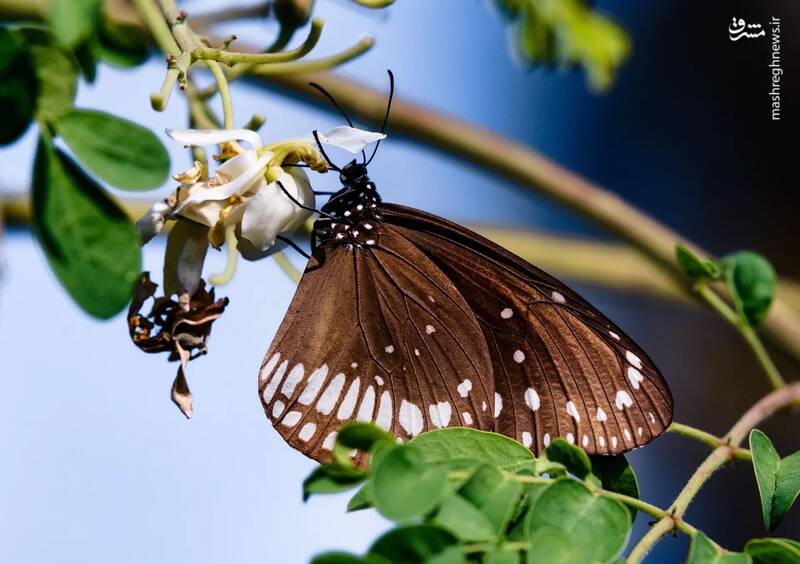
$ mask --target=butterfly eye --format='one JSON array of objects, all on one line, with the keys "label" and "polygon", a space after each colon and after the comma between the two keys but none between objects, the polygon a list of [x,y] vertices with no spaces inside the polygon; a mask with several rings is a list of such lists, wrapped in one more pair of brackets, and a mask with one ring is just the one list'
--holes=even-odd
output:
[{"label": "butterfly eye", "polygon": [[345,174],[341,173],[339,177],[340,182],[344,184],[345,183],[348,181],[347,177]]}]

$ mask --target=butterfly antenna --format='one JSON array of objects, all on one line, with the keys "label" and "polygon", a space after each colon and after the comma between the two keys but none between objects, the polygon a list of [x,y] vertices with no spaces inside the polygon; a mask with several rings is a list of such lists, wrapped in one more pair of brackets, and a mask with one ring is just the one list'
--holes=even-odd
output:
[{"label": "butterfly antenna", "polygon": [[323,157],[333,170],[338,171],[336,172],[341,172],[341,169],[333,163],[326,153],[319,138],[318,130],[313,130],[312,134],[321,153]]},{"label": "butterfly antenna", "polygon": [[285,187],[281,181],[277,181],[277,183],[282,192],[296,205],[302,209],[310,211],[333,221],[336,221],[350,225],[352,223],[348,220],[343,218],[338,218],[320,210],[303,204],[294,197]]},{"label": "butterfly antenna", "polygon": [[[388,76],[389,76],[390,86],[389,96],[386,110],[380,133],[384,133],[387,125],[394,93],[395,83],[393,74],[391,70],[387,70]],[[378,140],[372,153],[369,159],[365,162],[365,166],[369,165],[374,158],[380,144],[380,140]]]},{"label": "butterfly antenna", "polygon": [[280,240],[293,248],[297,252],[303,256],[307,259],[310,259],[310,255],[298,245],[293,241],[289,238],[278,235],[276,235],[276,239]]},{"label": "butterfly antenna", "polygon": [[[332,94],[331,94],[320,85],[318,83],[310,82],[309,86],[316,89],[324,95],[331,103],[341,114],[344,118],[350,127],[354,127],[353,123],[342,107],[338,103]],[[366,162],[366,155],[364,150],[361,151],[364,162]]]}]

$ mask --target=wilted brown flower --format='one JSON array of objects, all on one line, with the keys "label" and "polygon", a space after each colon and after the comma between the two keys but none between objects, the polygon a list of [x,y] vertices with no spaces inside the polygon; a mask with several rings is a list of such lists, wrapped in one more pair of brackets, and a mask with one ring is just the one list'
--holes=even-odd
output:
[{"label": "wilted brown flower", "polygon": [[[188,419],[192,414],[192,397],[186,378],[186,367],[188,362],[207,352],[206,344],[211,331],[212,323],[221,316],[229,300],[224,298],[215,301],[214,290],[206,291],[203,280],[190,298],[187,293],[177,301],[167,296],[155,297],[158,285],[152,282],[147,271],[140,275],[128,313],[129,332],[134,344],[147,353],[169,352],[168,361],[181,361],[172,388],[172,399]],[[140,313],[144,304],[149,298],[153,298],[153,305],[149,313],[145,314]]]}]

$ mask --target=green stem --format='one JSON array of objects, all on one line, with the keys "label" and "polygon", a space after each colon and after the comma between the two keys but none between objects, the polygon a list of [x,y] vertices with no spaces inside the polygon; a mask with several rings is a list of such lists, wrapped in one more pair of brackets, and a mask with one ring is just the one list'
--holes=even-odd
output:
[{"label": "green stem", "polygon": [[351,60],[369,50],[374,44],[374,38],[367,37],[361,40],[351,47],[337,54],[327,57],[314,60],[298,62],[277,63],[265,65],[255,65],[253,69],[259,76],[263,76],[282,75],[292,73],[309,73],[318,72],[334,68]]},{"label": "green stem", "polygon": [[180,48],[174,38],[159,8],[153,0],[134,0],[134,3],[146,26],[149,30],[155,42],[164,53],[178,57],[181,52]]},{"label": "green stem", "polygon": [[750,347],[764,371],[773,389],[778,389],[785,385],[785,382],[752,326],[745,322],[709,285],[707,281],[702,280],[695,285],[695,290],[711,308],[717,312],[739,332]]},{"label": "green stem", "polygon": [[[725,444],[724,440],[710,433],[681,423],[673,422],[666,431],[681,435],[695,440],[705,444],[712,448],[716,448]],[[748,449],[740,448],[735,448],[732,453],[735,458],[746,460],[752,460],[752,455]]]},{"label": "green stem", "polygon": [[155,111],[162,112],[165,110],[172,92],[174,85],[178,78],[179,73],[179,69],[175,68],[169,68],[165,76],[161,89],[158,93],[151,94],[150,98],[152,107]]},{"label": "green stem", "polygon": [[651,548],[666,534],[675,528],[680,528],[682,517],[690,504],[705,483],[716,471],[732,459],[734,450],[744,439],[750,429],[777,411],[800,400],[800,383],[782,387],[766,396],[754,405],[737,421],[723,440],[724,444],[716,448],[696,470],[677,497],[669,510],[649,532],[640,539],[628,557],[628,563],[633,564],[640,562]]},{"label": "green stem", "polygon": [[195,49],[192,53],[195,59],[212,60],[231,66],[238,63],[249,65],[268,64],[293,61],[301,58],[311,51],[319,41],[324,24],[322,19],[317,18],[312,20],[309,34],[304,42],[297,48],[289,51],[268,53],[247,53],[231,52],[224,49],[216,49],[200,47]]},{"label": "green stem", "polygon": [[234,121],[232,105],[228,82],[225,74],[217,61],[206,61],[207,66],[211,71],[216,81],[218,90],[222,99],[223,111],[223,121],[225,129],[232,129],[234,126]]},{"label": "green stem", "polygon": [[298,284],[303,274],[299,272],[289,260],[283,252],[275,252],[272,256],[275,261],[293,282]]},{"label": "green stem", "polygon": [[381,8],[386,7],[394,3],[396,0],[352,0],[356,3],[362,6],[370,8]]}]

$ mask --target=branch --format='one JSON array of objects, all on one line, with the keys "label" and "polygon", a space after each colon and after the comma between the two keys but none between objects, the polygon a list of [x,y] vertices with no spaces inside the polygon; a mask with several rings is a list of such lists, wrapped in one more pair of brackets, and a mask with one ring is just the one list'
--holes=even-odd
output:
[{"label": "branch", "polygon": [[750,430],[759,423],[779,410],[800,401],[800,383],[782,387],[766,396],[750,408],[734,425],[723,440],[724,444],[717,447],[697,469],[676,498],[667,514],[638,542],[628,557],[629,564],[637,564],[664,535],[679,526],[688,507],[707,480],[720,468],[732,459],[734,453]]}]

